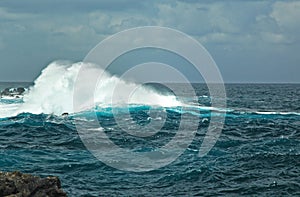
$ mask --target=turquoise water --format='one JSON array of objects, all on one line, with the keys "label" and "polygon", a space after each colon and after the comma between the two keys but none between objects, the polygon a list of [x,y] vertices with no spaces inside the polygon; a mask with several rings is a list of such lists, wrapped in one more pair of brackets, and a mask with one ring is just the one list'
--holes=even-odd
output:
[{"label": "turquoise water", "polygon": [[[18,170],[27,173],[31,173],[41,176],[57,176],[61,179],[63,189],[71,196],[225,196],[242,195],[267,196],[300,195],[300,185],[299,181],[300,165],[300,84],[231,84],[226,86],[227,94],[227,113],[200,109],[193,109],[189,112],[183,112],[170,108],[153,108],[158,115],[163,112],[167,114],[167,119],[160,131],[151,137],[143,138],[130,135],[120,129],[109,109],[97,109],[97,116],[99,123],[105,132],[114,143],[123,148],[134,151],[142,151],[146,152],[162,146],[173,138],[177,132],[182,113],[186,113],[190,116],[199,118],[199,126],[195,137],[183,154],[170,164],[158,169],[148,172],[129,172],[113,168],[98,160],[84,145],[75,126],[75,121],[80,118],[80,124],[88,124],[91,118],[92,111],[66,117],[57,116],[49,114],[40,114],[22,113],[16,116],[0,118],[0,170],[5,171]],[[215,145],[207,155],[199,158],[198,153],[209,124],[211,116],[220,114],[226,117],[225,124],[220,137]],[[147,113],[152,106],[136,106],[129,109],[132,119],[139,124],[148,124],[149,117]],[[206,86],[202,84],[194,84],[199,104],[209,106],[210,100]],[[1,107],[11,103],[23,101],[0,99]],[[121,109],[118,117],[124,117],[123,125],[129,124]],[[173,84],[176,88],[181,89],[184,94],[184,84]],[[1,88],[8,85],[1,83]],[[188,94],[184,96],[189,100]],[[190,128],[186,127],[187,133]]]}]

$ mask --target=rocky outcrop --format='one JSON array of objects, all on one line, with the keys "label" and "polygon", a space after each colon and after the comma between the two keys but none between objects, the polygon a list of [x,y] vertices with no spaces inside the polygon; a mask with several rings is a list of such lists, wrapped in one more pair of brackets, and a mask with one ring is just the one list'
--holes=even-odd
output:
[{"label": "rocky outcrop", "polygon": [[19,88],[8,88],[4,89],[1,93],[1,97],[5,96],[14,97],[18,97],[22,95],[23,95],[26,90],[26,89],[22,87],[17,87]]},{"label": "rocky outcrop", "polygon": [[24,174],[20,172],[0,172],[0,196],[13,197],[67,197],[66,193],[61,189],[61,185],[60,180],[56,177],[49,177],[43,178],[35,176],[28,174]]}]

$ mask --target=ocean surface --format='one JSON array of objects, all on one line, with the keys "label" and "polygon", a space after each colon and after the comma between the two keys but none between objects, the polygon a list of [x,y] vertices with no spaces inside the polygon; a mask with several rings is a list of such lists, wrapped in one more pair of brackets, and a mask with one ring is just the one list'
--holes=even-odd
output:
[{"label": "ocean surface", "polygon": [[[206,84],[193,84],[198,100],[189,100],[189,94],[185,92],[185,84],[169,84],[182,93],[187,103],[191,106],[189,111],[181,111],[175,106],[162,106],[143,104],[119,107],[116,113],[119,117],[119,123],[114,119],[113,107],[102,106],[79,113],[71,113],[67,116],[62,116],[58,114],[65,110],[57,107],[50,113],[49,105],[33,106],[37,101],[31,102],[33,92],[39,90],[37,86],[42,84],[43,76],[33,83],[0,83],[0,90],[9,87],[26,87],[32,90],[26,92],[24,97],[18,98],[2,97],[0,103],[0,171],[12,171],[16,170],[41,176],[58,176],[62,183],[63,190],[67,192],[69,196],[236,196],[240,195],[253,196],[300,196],[300,84],[225,84],[227,95],[227,109],[210,109],[210,97]],[[118,146],[131,151],[140,152],[151,151],[169,142],[176,134],[183,113],[199,119],[199,125],[196,134],[192,141],[180,156],[171,163],[160,168],[145,172],[133,172],[117,169],[96,158],[85,146],[77,130],[75,121],[80,121],[81,125],[89,124],[91,120],[91,114],[96,114],[101,130]],[[198,154],[212,115],[225,116],[225,122],[221,134],[216,143],[207,155],[199,158]],[[161,129],[152,136],[144,137],[139,137],[128,134],[120,128],[120,123],[124,127],[131,126],[133,122],[142,126],[148,124],[150,120],[155,124],[160,124],[164,113],[166,118]],[[150,109],[157,115],[155,119],[151,119],[148,114]],[[38,93],[36,100],[44,99],[42,93]],[[131,120],[124,114],[129,108]],[[55,98],[62,97],[61,93],[57,93]],[[189,132],[189,126],[182,128]],[[50,87],[45,92],[52,92]],[[159,93],[159,87],[155,88]],[[51,99],[55,103],[59,101]],[[151,98],[151,94],[146,96]],[[51,94],[46,97],[51,98]]]}]

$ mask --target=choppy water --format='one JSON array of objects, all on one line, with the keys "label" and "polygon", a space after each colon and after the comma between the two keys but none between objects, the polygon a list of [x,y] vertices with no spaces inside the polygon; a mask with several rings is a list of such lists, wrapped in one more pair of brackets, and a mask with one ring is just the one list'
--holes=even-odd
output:
[{"label": "choppy water", "polygon": [[[225,124],[221,135],[217,142],[210,152],[205,157],[198,157],[198,152],[202,141],[206,133],[212,112],[208,110],[193,110],[198,113],[189,113],[189,115],[199,117],[199,127],[195,138],[182,155],[169,165],[149,172],[132,172],[122,171],[108,166],[95,158],[85,147],[81,140],[75,127],[74,121],[80,117],[81,124],[88,124],[90,112],[64,117],[46,114],[39,114],[23,113],[16,116],[0,118],[0,171],[12,171],[17,170],[42,176],[54,175],[61,179],[63,189],[71,196],[231,196],[238,195],[261,196],[282,196],[287,195],[300,196],[300,85],[294,84],[273,85],[269,84],[233,84],[226,85],[227,95],[227,109]],[[177,131],[181,113],[175,110],[158,108],[153,110],[158,114],[162,113],[162,110],[167,112],[168,118],[161,131],[152,137],[144,138],[133,137],[122,132],[108,109],[97,109],[98,120],[105,131],[115,143],[121,147],[133,150],[149,151],[170,141]],[[146,124],[149,119],[147,113],[150,106],[139,106],[130,108],[132,118],[138,123]],[[194,84],[198,97],[198,104],[210,106],[210,99],[205,84]],[[8,104],[21,102],[23,101],[0,99],[2,108]],[[172,84],[184,94],[185,90],[184,85],[180,84]],[[129,124],[128,120],[124,119],[123,125]],[[1,84],[2,89],[8,84]],[[185,97],[188,101],[188,93]]]}]

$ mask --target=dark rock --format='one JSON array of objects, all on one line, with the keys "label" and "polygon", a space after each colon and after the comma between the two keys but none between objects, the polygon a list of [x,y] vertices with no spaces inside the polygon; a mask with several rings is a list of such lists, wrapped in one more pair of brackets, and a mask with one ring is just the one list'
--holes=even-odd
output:
[{"label": "dark rock", "polygon": [[19,197],[67,197],[66,193],[61,189],[61,185],[60,180],[56,177],[49,177],[43,178],[35,176],[28,174],[24,174],[20,172],[0,172],[0,196]]},{"label": "dark rock", "polygon": [[19,87],[15,90],[19,93],[17,94],[23,94],[25,92],[25,88],[21,87]]},{"label": "dark rock", "polygon": [[17,96],[23,95],[26,90],[26,89],[22,87],[17,87],[19,88],[8,88],[4,89],[1,93],[1,96],[9,96],[13,97],[17,95],[19,95]]}]

